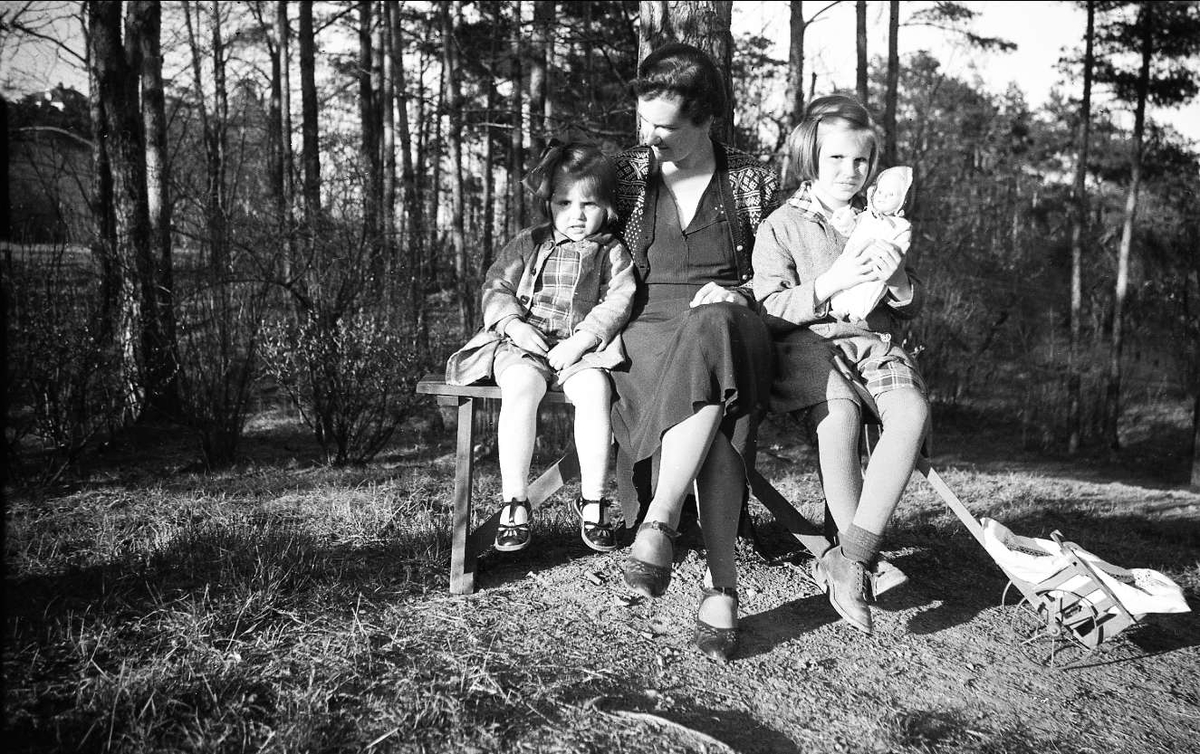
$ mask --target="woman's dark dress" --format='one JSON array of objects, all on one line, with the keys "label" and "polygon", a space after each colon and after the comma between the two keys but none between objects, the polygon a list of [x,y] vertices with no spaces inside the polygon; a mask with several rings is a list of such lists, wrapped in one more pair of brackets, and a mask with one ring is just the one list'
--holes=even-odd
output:
[{"label": "woman's dark dress", "polygon": [[757,420],[769,396],[772,352],[769,336],[760,316],[744,305],[725,303],[688,306],[695,293],[710,281],[732,288],[739,282],[726,209],[722,206],[715,176],[706,189],[687,231],[682,232],[674,197],[660,182],[658,187],[653,242],[647,251],[651,268],[635,298],[633,313],[623,335],[629,366],[612,371],[616,395],[612,413],[613,431],[624,458],[618,458],[618,473],[631,462],[640,504],[646,505],[657,476],[657,457],[663,432],[694,414],[702,405],[723,404],[725,418],[720,427],[748,466],[752,466]]}]

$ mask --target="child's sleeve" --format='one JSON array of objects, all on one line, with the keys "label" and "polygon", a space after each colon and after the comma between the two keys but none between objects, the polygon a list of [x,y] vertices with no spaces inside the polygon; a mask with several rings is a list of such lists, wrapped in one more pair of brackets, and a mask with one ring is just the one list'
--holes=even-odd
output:
[{"label": "child's sleeve", "polygon": [[923,308],[924,302],[924,295],[923,286],[915,271],[908,263],[908,252],[911,246],[912,228],[911,223],[903,218],[896,218],[896,223],[893,234],[890,240],[897,245],[905,256],[905,271],[909,279],[912,289],[912,296],[906,301],[898,301],[889,293],[884,297],[884,301],[899,319],[911,319],[917,316]]},{"label": "child's sleeve", "polygon": [[598,338],[597,350],[605,348],[622,329],[630,317],[636,286],[636,280],[632,259],[625,245],[620,240],[616,240],[602,253],[606,258],[601,263],[601,281],[600,300],[576,327],[574,332],[586,332]]},{"label": "child's sleeve", "polygon": [[524,320],[528,313],[526,306],[519,300],[517,289],[527,263],[527,252],[532,249],[532,243],[527,233],[522,233],[507,243],[501,250],[487,272],[482,287],[481,305],[483,316],[484,329],[502,333],[504,325],[513,318]]},{"label": "child's sleeve", "polygon": [[801,279],[802,269],[797,265],[796,258],[790,250],[800,242],[796,234],[789,233],[786,224],[778,222],[776,213],[761,225],[756,236],[753,258],[754,277],[753,282],[754,295],[766,313],[795,325],[806,325],[828,317],[829,304],[826,300],[818,306],[815,300],[814,284],[815,276],[810,279]]},{"label": "child's sleeve", "polygon": [[910,281],[912,289],[912,296],[908,301],[900,302],[893,299],[889,293],[884,300],[898,319],[912,319],[919,315],[924,305],[925,296],[923,285],[913,268],[906,264],[905,269]]}]

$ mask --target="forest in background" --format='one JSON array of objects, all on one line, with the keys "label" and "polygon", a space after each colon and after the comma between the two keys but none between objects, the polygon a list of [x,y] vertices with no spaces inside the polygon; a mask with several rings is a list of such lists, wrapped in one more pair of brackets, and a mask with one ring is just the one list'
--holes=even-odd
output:
[{"label": "forest in background", "polygon": [[[780,146],[808,97],[829,93],[805,77],[804,32],[822,13],[857,13],[860,36],[845,42],[865,52],[864,3],[791,3],[790,58],[772,59],[767,39],[731,33],[729,2],[362,2],[146,2],[10,4],[0,21],[4,45],[50,44],[49,14],[74,18],[85,29],[78,64],[89,70],[89,92],[60,88],[6,103],[7,177],[3,286],[6,327],[6,465],[15,480],[62,479],[86,452],[137,421],[171,421],[194,430],[211,468],[234,461],[247,418],[266,402],[285,400],[299,413],[332,463],[362,462],[377,454],[413,410],[415,378],[440,366],[476,324],[477,287],[493,253],[532,217],[517,181],[550,137],[588,138],[613,153],[635,141],[631,82],[638,61],[653,44],[675,37],[704,46],[728,69],[734,98],[721,136],[779,168]],[[1063,61],[1070,87],[1044,107],[1032,108],[1016,88],[996,96],[947,73],[931,54],[895,55],[901,6],[893,1],[888,55],[859,56],[856,89],[882,125],[885,164],[908,164],[915,170],[913,257],[930,302],[908,333],[937,404],[983,407],[1020,421],[1024,443],[1056,452],[1119,448],[1121,433],[1138,421],[1128,406],[1165,406],[1192,413],[1193,444],[1200,419],[1200,276],[1197,145],[1145,116],[1146,105],[1185,102],[1197,92],[1200,3],[1084,2],[1094,26],[1081,30],[1078,58]],[[964,5],[939,2],[904,22],[933,24],[981,48],[1006,42],[978,34]],[[1093,86],[1114,94],[1107,110],[1091,103]]]}]

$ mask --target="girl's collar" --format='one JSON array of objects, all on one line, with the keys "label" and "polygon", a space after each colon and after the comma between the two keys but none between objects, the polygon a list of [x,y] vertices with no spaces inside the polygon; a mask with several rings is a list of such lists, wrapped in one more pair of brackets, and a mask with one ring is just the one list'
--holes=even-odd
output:
[{"label": "girl's collar", "polygon": [[821,201],[813,190],[811,181],[804,181],[788,201],[790,205],[807,212],[833,227],[837,231],[843,235],[848,235],[853,228],[856,216],[866,206],[861,196],[855,196],[851,203],[845,207],[837,210],[830,208]]}]

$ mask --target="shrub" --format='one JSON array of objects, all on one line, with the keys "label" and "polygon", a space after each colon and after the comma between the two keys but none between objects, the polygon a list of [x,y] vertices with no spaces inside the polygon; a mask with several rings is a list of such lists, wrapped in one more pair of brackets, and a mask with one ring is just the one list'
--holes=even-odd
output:
[{"label": "shrub", "polygon": [[114,431],[127,404],[120,351],[111,329],[112,312],[105,309],[99,286],[85,252],[56,246],[25,248],[16,262],[10,250],[5,256],[4,293],[5,298],[7,407],[5,443],[6,462],[10,472],[40,483],[52,482],[77,461],[84,448],[103,430]]},{"label": "shrub", "polygon": [[182,325],[179,338],[181,403],[186,423],[197,433],[204,462],[208,468],[217,468],[233,462],[244,430],[256,377],[259,345],[267,299],[267,284],[237,284],[218,281],[198,289],[181,302]]},{"label": "shrub", "polygon": [[298,323],[278,322],[269,326],[263,340],[262,354],[265,370],[289,396],[332,465],[370,461],[386,444],[412,408],[415,384],[422,370],[415,337],[377,313],[359,310],[341,317],[324,319],[309,315]]}]

